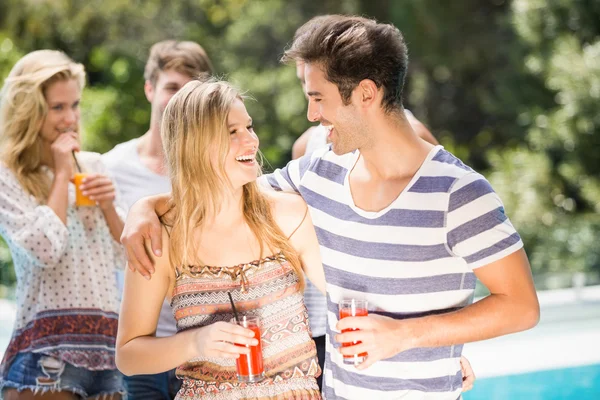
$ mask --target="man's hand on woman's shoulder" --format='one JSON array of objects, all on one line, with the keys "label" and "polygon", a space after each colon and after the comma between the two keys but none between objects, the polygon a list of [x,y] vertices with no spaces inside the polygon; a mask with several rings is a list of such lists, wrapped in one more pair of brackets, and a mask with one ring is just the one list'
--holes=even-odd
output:
[{"label": "man's hand on woman's shoulder", "polygon": [[162,212],[171,194],[161,194],[140,199],[129,210],[121,237],[121,241],[126,251],[128,267],[133,271],[137,271],[147,279],[150,279],[155,270],[151,257],[147,254],[145,245],[146,241],[150,241],[150,247],[156,257],[162,257],[162,234],[161,225],[157,213],[157,209]]}]

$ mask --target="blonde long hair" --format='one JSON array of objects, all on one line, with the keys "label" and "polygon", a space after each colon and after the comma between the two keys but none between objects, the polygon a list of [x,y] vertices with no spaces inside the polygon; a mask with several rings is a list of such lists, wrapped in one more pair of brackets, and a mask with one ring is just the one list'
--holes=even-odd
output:
[{"label": "blonde long hair", "polygon": [[85,71],[82,65],[73,61],[63,52],[51,50],[40,50],[29,53],[17,62],[7,77],[0,93],[0,158],[15,175],[23,187],[41,203],[45,203],[49,194],[50,182],[48,176],[41,170],[42,154],[42,141],[40,137],[40,130],[48,112],[45,91],[49,85],[57,81],[75,79],[82,90],[85,84]]},{"label": "blonde long hair", "polygon": [[[214,215],[218,212],[225,193],[230,186],[224,167],[230,144],[230,135],[227,128],[227,120],[230,109],[236,99],[243,99],[238,91],[226,82],[212,80],[203,82],[195,80],[186,84],[169,102],[164,112],[161,129],[161,135],[167,161],[172,188],[172,202],[168,220],[171,227],[170,234],[170,260],[173,266],[190,265],[197,265],[196,247],[193,240],[193,233],[196,228],[202,229],[208,216]],[[304,287],[304,277],[299,257],[274,219],[269,202],[259,189],[257,182],[253,181],[243,186],[243,211],[244,219],[259,242],[261,259],[264,254],[265,247],[271,252],[277,250],[281,251],[294,268],[300,281],[300,287]],[[262,172],[257,167],[257,177]],[[214,160],[215,153],[218,159]]]}]

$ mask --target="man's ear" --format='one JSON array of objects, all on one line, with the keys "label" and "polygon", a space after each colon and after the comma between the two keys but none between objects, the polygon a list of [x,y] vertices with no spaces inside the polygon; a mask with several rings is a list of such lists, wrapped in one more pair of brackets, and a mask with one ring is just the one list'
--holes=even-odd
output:
[{"label": "man's ear", "polygon": [[144,89],[145,95],[147,99],[150,103],[152,103],[154,95],[154,85],[148,80],[146,80],[144,85]]},{"label": "man's ear", "polygon": [[364,79],[359,83],[355,89],[356,99],[361,107],[369,108],[373,106],[376,102],[379,96],[379,89],[373,81],[369,79]]}]

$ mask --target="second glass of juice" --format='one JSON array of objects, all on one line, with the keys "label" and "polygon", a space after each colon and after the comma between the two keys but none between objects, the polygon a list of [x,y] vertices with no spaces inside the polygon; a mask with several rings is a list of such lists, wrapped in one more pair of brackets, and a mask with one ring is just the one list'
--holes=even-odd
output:
[{"label": "second glass of juice", "polygon": [[76,206],[96,206],[96,201],[92,200],[81,192],[80,187],[84,178],[89,175],[86,173],[76,173],[74,177],[74,182],[76,190]]},{"label": "second glass of juice", "polygon": [[236,364],[238,380],[244,382],[258,382],[264,379],[264,372],[260,326],[260,319],[256,316],[241,316],[237,322],[234,318],[231,322],[251,330],[255,333],[254,338],[258,339],[258,344],[255,346],[235,344],[237,346],[246,347],[250,349],[250,354],[241,354],[236,360]]},{"label": "second glass of juice", "polygon": [[[339,318],[340,320],[346,317],[363,316],[368,316],[368,300],[350,299],[345,299],[339,302]],[[365,360],[367,353],[365,352],[360,354],[350,355],[343,355],[343,360],[345,364],[357,365],[361,363]],[[342,343],[342,347],[346,347],[362,343],[359,341]],[[358,330],[359,329],[343,329],[341,333]]]}]

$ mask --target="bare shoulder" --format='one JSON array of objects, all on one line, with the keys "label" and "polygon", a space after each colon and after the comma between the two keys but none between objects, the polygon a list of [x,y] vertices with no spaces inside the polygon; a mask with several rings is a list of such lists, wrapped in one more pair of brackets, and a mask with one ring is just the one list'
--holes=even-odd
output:
[{"label": "bare shoulder", "polygon": [[307,146],[311,136],[314,132],[316,127],[312,126],[307,129],[294,143],[292,147],[292,159],[296,159],[302,157],[306,152]]},{"label": "bare shoulder", "polygon": [[307,206],[303,198],[299,195],[290,193],[278,192],[272,191],[274,192],[265,193],[271,205],[271,209],[275,220],[287,237],[293,233],[303,220],[307,211]]},{"label": "bare shoulder", "polygon": [[161,223],[162,253],[161,257],[156,257],[153,253],[150,247],[150,243],[147,239],[145,243],[147,253],[153,262],[156,268],[156,271],[160,273],[162,276],[172,278],[174,277],[174,270],[171,265],[170,258],[170,228],[163,223]]},{"label": "bare shoulder", "polygon": [[415,117],[413,113],[408,110],[405,110],[405,114],[409,123],[417,135],[422,139],[434,145],[440,144],[427,127],[419,120]]}]

